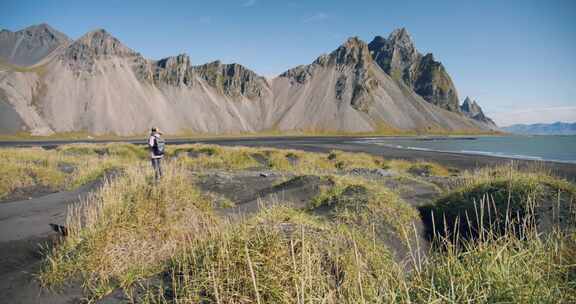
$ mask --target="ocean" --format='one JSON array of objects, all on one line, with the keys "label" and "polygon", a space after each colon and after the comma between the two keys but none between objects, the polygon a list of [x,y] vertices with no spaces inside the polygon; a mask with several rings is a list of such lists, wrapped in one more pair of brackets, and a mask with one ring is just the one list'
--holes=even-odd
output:
[{"label": "ocean", "polygon": [[576,136],[572,135],[568,136],[549,136],[545,135],[523,136],[489,136],[467,137],[429,137],[407,138],[365,138],[357,142],[407,149],[462,153],[467,154],[478,154],[512,158],[554,161],[572,163],[576,163]]}]

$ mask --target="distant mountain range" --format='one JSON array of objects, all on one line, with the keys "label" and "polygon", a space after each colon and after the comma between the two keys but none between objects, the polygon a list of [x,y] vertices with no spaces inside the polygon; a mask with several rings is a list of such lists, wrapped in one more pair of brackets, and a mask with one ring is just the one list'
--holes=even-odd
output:
[{"label": "distant mountain range", "polygon": [[541,123],[535,124],[517,124],[506,127],[501,128],[503,131],[518,134],[545,135],[576,135],[576,123],[554,122],[556,123],[546,124]]},{"label": "distant mountain range", "polygon": [[269,80],[238,64],[224,64],[218,61],[194,66],[188,55],[183,54],[158,60],[147,59],[102,29],[91,31],[75,41],[44,23],[15,32],[0,30],[0,133],[28,132],[35,135],[45,135],[64,132],[84,132],[95,134],[135,135],[144,133],[151,126],[156,126],[168,133],[207,133],[214,134],[276,131],[329,132],[393,132],[397,131],[440,132],[476,132],[497,130],[495,123],[484,115],[479,105],[468,98],[460,105],[456,89],[444,66],[430,54],[423,55],[418,52],[411,37],[405,29],[394,30],[387,38],[378,36],[368,44],[355,37],[349,39],[331,53],[322,55],[310,64],[293,68]]}]

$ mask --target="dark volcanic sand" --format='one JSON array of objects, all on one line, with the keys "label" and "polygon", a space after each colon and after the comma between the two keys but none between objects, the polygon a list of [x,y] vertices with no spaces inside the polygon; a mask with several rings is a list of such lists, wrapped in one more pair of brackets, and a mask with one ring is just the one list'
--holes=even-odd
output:
[{"label": "dark volcanic sand", "polygon": [[40,269],[42,257],[42,249],[58,241],[59,236],[51,230],[49,223],[64,225],[65,221],[67,206],[84,198],[88,193],[101,185],[102,179],[83,186],[74,191],[59,192],[26,200],[9,202],[0,204],[0,303],[78,303],[82,298],[82,288],[76,284],[71,284],[58,293],[43,290],[34,276]]}]

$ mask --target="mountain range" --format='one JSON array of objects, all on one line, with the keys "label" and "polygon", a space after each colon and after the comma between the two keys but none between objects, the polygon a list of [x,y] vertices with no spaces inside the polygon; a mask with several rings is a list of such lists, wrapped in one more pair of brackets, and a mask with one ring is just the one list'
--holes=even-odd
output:
[{"label": "mountain range", "polygon": [[503,131],[517,134],[540,135],[576,135],[576,122],[572,123],[562,122],[554,122],[556,123],[544,124],[546,123],[530,124],[517,124],[501,128]]},{"label": "mountain range", "polygon": [[420,54],[406,29],[396,29],[386,38],[377,35],[370,44],[352,36],[334,51],[320,56],[310,64],[295,67],[272,79],[267,79],[239,64],[226,64],[219,61],[194,66],[189,56],[182,54],[158,60],[147,59],[102,29],[91,31],[75,41],[44,23],[15,32],[0,30],[0,134],[26,132],[36,135],[70,132],[85,132],[98,135],[111,134],[124,136],[142,134],[152,126],[156,126],[168,133],[200,133],[211,134],[296,131],[317,133],[326,132],[352,133],[357,132],[488,132],[498,129],[493,121],[484,115],[479,105],[468,98],[460,106],[456,89],[444,66],[430,54]]}]

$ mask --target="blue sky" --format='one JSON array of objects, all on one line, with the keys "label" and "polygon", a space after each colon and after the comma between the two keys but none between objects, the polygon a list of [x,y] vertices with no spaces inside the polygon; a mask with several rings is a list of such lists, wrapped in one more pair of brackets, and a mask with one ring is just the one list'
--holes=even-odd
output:
[{"label": "blue sky", "polygon": [[368,42],[376,35],[387,36],[394,28],[407,27],[421,52],[431,52],[443,63],[455,82],[461,99],[468,95],[477,100],[500,125],[522,122],[576,121],[576,1],[565,0],[533,1],[309,1],[302,0],[282,1],[269,0],[186,1],[39,1],[17,0],[0,3],[0,27],[15,30],[34,24],[45,22],[75,39],[95,28],[104,28],[129,46],[147,57],[155,59],[186,52],[196,65],[218,59],[224,62],[238,62],[269,78],[297,65],[309,63],[322,53],[331,52],[349,36],[358,36]]}]

